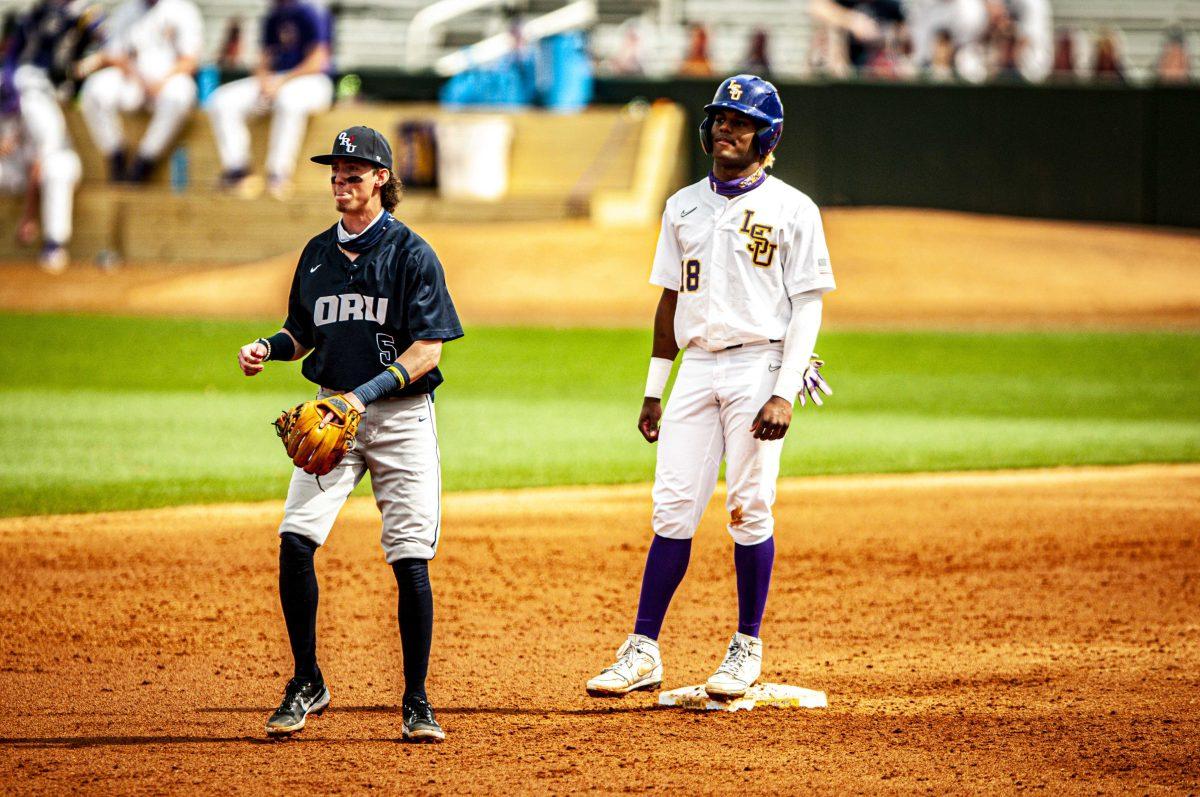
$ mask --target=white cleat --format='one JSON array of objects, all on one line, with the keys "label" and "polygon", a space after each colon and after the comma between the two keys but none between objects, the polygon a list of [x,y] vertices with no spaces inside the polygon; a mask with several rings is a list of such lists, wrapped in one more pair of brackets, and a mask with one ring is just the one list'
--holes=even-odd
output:
[{"label": "white cleat", "polygon": [[706,681],[705,689],[710,698],[724,700],[742,697],[761,675],[762,663],[762,644],[761,639],[736,632],[732,638],[723,661],[711,677]]},{"label": "white cleat", "polygon": [[618,650],[615,663],[587,682],[587,694],[596,697],[619,697],[633,691],[657,689],[662,684],[663,669],[658,642],[643,635],[631,634]]}]

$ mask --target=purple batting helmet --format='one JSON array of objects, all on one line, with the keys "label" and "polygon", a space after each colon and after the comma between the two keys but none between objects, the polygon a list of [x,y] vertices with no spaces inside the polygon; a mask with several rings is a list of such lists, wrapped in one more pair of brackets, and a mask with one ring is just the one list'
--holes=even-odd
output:
[{"label": "purple batting helmet", "polygon": [[772,83],[755,75],[741,74],[726,79],[718,89],[712,103],[705,106],[706,118],[699,129],[702,148],[707,155],[712,153],[712,133],[713,115],[717,109],[727,109],[739,112],[755,120],[758,124],[755,141],[759,154],[765,157],[778,146],[782,133],[784,112],[778,91]]}]

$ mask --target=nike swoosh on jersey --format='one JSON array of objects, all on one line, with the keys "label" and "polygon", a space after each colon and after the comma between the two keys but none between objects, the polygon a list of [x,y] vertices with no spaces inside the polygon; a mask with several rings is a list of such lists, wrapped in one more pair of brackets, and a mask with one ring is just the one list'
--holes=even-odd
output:
[{"label": "nike swoosh on jersey", "polygon": [[320,268],[322,264],[317,264],[317,265],[311,268],[310,270],[310,274],[313,273]]},{"label": "nike swoosh on jersey", "polygon": [[697,206],[687,210],[681,212],[681,217],[685,217],[695,210],[696,210],[698,206]]},{"label": "nike swoosh on jersey", "polygon": [[769,372],[774,372],[780,370],[781,366],[782,365],[771,366],[770,364],[768,367]]}]

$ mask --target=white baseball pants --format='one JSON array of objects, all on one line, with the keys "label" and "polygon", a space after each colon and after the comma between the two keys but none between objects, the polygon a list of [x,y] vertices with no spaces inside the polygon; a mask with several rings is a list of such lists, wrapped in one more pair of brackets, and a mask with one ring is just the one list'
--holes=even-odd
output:
[{"label": "white baseball pants", "polygon": [[108,157],[124,146],[124,132],[120,113],[134,111],[148,105],[152,107],[151,120],[138,147],[138,155],[148,160],[156,160],[161,156],[187,118],[196,103],[197,91],[194,79],[189,75],[177,74],[169,78],[156,97],[148,101],[141,83],[135,79],[127,77],[119,68],[109,67],[96,72],[86,79],[81,90],[81,106],[84,118],[97,149]]},{"label": "white baseball pants", "polygon": [[66,122],[53,85],[43,70],[31,65],[21,65],[14,73],[14,84],[20,96],[21,114],[25,129],[31,132],[32,143],[40,158],[62,150],[73,150],[67,132]]},{"label": "white baseball pants", "polygon": [[774,389],[782,357],[783,343],[749,345],[714,353],[695,348],[686,349],[661,425],[653,494],[652,528],[657,535],[673,539],[691,539],[714,491],[722,458],[726,460],[728,531],[736,543],[749,546],[764,541],[773,534],[774,523],[771,509],[775,499],[783,440],[765,441],[755,439],[750,430],[753,420]]},{"label": "white baseball pants", "polygon": [[74,194],[82,173],[81,161],[72,149],[58,151],[45,156],[40,160],[40,209],[43,240],[61,245],[69,244],[73,231],[73,210]]},{"label": "white baseball pants", "polygon": [[252,76],[223,85],[212,94],[207,109],[212,125],[223,169],[229,171],[248,169],[250,156],[250,136],[246,120],[273,111],[266,167],[269,176],[289,179],[295,170],[297,158],[306,130],[309,116],[326,110],[332,105],[333,83],[326,74],[313,74],[292,78],[280,87],[272,103],[262,99],[258,80]]},{"label": "white baseball pants", "polygon": [[30,134],[32,149],[14,153],[0,164],[0,184],[8,191],[17,192],[26,189],[30,164],[27,155],[36,158],[39,171],[40,217],[43,239],[64,246],[71,239],[74,194],[81,175],[80,159],[71,146],[64,117],[52,84],[43,70],[30,65],[22,65],[14,73],[14,83],[20,95],[22,124]]},{"label": "white baseball pants", "polygon": [[[432,559],[436,552],[440,534],[441,486],[440,461],[433,401],[427,396],[382,400],[368,406],[360,423],[355,447],[332,472],[318,479],[297,467],[293,472],[279,534],[293,533],[323,545],[344,502],[364,475],[370,471],[373,492],[382,516],[382,546],[389,565],[403,558]],[[321,396],[333,395],[323,390]]]},{"label": "white baseball pants", "polygon": [[[43,240],[60,245],[69,244],[72,235],[74,194],[81,175],[81,164],[78,155],[72,150],[60,150],[44,156],[38,161],[39,171],[40,224]],[[0,159],[0,193],[23,194],[28,185],[31,162],[20,152]]]}]

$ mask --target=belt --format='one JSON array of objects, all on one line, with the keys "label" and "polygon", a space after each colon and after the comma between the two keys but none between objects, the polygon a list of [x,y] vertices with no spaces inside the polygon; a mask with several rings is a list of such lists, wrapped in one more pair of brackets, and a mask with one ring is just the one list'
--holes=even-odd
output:
[{"label": "belt", "polygon": [[[734,350],[742,347],[747,344],[736,344],[731,346],[726,347],[723,351]],[[770,339],[766,342],[771,343],[778,343],[783,341],[780,339]]]}]

